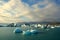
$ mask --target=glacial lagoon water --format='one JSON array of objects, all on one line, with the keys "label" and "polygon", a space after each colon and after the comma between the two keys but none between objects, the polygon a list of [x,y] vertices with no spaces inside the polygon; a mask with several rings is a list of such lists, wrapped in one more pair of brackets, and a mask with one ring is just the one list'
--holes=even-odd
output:
[{"label": "glacial lagoon water", "polygon": [[[15,28],[21,28],[19,27],[0,27],[0,40],[60,40],[60,28],[49,29],[47,32],[47,30],[43,30],[43,32],[35,35],[31,35],[27,36],[22,34],[23,33],[15,33],[13,32]],[[40,32],[42,30],[41,28]]]}]

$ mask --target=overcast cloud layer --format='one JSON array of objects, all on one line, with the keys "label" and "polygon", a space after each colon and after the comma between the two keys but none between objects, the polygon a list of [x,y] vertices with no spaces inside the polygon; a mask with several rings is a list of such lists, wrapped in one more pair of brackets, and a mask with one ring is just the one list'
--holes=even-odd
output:
[{"label": "overcast cloud layer", "polygon": [[13,23],[18,22],[35,22],[48,21],[57,21],[58,22],[59,21],[60,23],[60,0],[7,0],[3,1],[5,0],[0,0],[0,23],[10,23],[15,22]]}]

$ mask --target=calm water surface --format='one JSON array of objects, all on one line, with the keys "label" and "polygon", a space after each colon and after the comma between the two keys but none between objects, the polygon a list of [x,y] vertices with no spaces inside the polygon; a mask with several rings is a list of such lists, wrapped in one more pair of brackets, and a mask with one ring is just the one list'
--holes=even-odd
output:
[{"label": "calm water surface", "polygon": [[44,30],[44,31],[45,32],[41,33],[34,35],[27,36],[22,34],[21,33],[17,34],[13,32],[16,27],[0,27],[0,40],[60,40],[60,28],[57,28],[51,29],[48,31]]}]

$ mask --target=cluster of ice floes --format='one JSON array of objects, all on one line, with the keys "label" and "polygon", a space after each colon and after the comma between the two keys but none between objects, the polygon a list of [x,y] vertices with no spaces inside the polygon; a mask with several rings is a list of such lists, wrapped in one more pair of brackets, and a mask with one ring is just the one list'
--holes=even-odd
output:
[{"label": "cluster of ice floes", "polygon": [[14,33],[22,33],[23,35],[27,35],[38,34],[39,33],[38,30],[33,29],[35,30],[30,29],[32,30],[28,30],[24,31],[18,28],[17,27],[14,31]]},{"label": "cluster of ice floes", "polygon": [[[51,29],[54,29],[55,27],[56,26],[47,25],[49,26],[42,25],[36,26],[38,27],[34,26],[32,27],[24,25],[25,26],[22,26],[18,28],[17,27],[14,31],[14,33],[20,33],[24,35],[28,35],[37,34],[41,33],[41,31],[46,30],[47,31]],[[43,30],[40,30],[41,29]]]}]

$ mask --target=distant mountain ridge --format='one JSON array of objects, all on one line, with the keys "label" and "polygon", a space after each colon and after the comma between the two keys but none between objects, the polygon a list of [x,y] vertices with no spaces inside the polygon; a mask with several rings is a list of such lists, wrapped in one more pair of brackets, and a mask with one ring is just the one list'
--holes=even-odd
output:
[{"label": "distant mountain ridge", "polygon": [[[60,22],[16,22],[18,23],[13,23],[16,24],[60,24]],[[5,24],[3,25],[12,24],[10,23],[0,23],[0,25]]]}]

